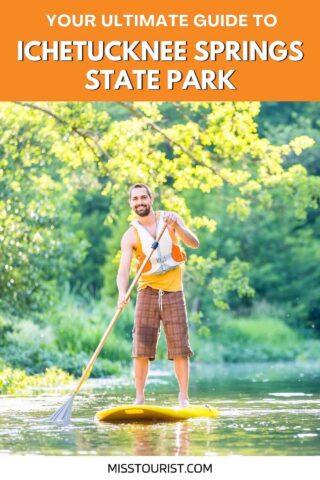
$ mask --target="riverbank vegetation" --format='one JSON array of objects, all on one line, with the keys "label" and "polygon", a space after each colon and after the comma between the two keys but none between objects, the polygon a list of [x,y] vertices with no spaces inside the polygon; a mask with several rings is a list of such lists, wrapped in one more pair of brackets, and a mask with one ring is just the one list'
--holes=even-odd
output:
[{"label": "riverbank vegetation", "polygon": [[72,377],[65,372],[55,367],[51,367],[42,374],[34,375],[27,375],[26,372],[20,369],[14,369],[2,364],[0,371],[0,394],[14,394],[27,391],[31,391],[35,389],[39,389],[43,387],[50,387],[63,384],[67,384],[71,381]]},{"label": "riverbank vegetation", "polygon": [[[156,193],[155,208],[178,211],[200,238],[200,249],[187,251],[188,259],[184,274],[194,360],[216,362],[302,361],[320,359],[320,318],[319,295],[320,273],[320,196],[319,103],[256,103],[240,102],[161,104],[143,102],[134,104],[48,103],[19,104],[3,103],[0,107],[0,334],[0,393],[6,393],[18,383],[26,384],[28,375],[40,375],[47,371],[47,382],[55,376],[64,382],[61,371],[78,377],[91,356],[116,308],[117,291],[115,281],[119,256],[119,242],[131,218],[127,200],[128,186],[137,181],[147,182]],[[132,302],[120,317],[91,374],[96,377],[119,373],[130,362],[134,296]],[[158,358],[166,358],[165,344],[161,338]]]}]

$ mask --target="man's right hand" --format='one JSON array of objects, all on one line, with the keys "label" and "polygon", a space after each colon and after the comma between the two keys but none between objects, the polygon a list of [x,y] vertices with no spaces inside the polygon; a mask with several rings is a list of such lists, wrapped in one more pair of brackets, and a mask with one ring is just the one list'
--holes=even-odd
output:
[{"label": "man's right hand", "polygon": [[122,293],[124,294],[119,294],[118,299],[118,308],[124,308],[126,304],[128,304],[130,300],[131,299],[127,299],[126,301],[126,293]]}]

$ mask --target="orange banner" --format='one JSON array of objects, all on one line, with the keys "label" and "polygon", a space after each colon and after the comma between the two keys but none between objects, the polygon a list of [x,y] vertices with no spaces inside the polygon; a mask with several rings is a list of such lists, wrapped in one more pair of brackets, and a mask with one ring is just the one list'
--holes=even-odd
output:
[{"label": "orange banner", "polygon": [[317,0],[298,2],[221,0],[216,2],[205,0],[201,2],[175,0],[156,2],[120,0],[113,2],[98,0],[86,1],[80,0],[33,0],[26,2],[12,0],[1,6],[0,29],[0,49],[2,69],[0,84],[0,100],[95,100],[99,101],[136,100],[172,101],[183,100],[260,100],[319,101],[319,49],[317,39],[320,6]]}]

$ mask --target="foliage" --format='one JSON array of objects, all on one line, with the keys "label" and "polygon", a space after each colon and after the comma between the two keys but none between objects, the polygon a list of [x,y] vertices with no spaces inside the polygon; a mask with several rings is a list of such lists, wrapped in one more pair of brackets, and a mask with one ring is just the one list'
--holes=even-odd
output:
[{"label": "foliage", "polygon": [[278,318],[272,318],[265,316],[241,318],[233,318],[229,315],[220,316],[220,320],[216,326],[211,332],[210,338],[202,337],[198,335],[192,337],[192,342],[196,356],[196,360],[219,363],[224,362],[231,362],[235,363],[246,362],[296,361],[319,360],[320,356],[320,340],[302,339],[299,334]]},{"label": "foliage", "polygon": [[[47,316],[47,321],[52,327],[56,337],[56,344],[59,351],[66,351],[72,354],[77,354],[81,353],[92,354],[96,348],[115,312],[116,305],[110,305],[106,302],[102,300],[99,302],[86,303],[67,294],[62,300],[61,304]],[[120,361],[127,360],[130,356],[131,349],[132,311],[129,305],[122,315],[108,339],[106,345],[100,353],[100,358],[104,358],[113,361]]]},{"label": "foliage", "polygon": [[[226,342],[228,338],[231,338],[235,348],[230,348],[223,360],[230,361],[252,361],[259,356],[263,360],[292,360],[296,357],[299,350],[299,342],[297,334],[285,324],[277,319],[271,318],[256,319],[254,318],[241,318],[234,320],[228,320],[224,322],[218,335],[219,335],[222,345]],[[261,352],[257,356],[257,351]]]},{"label": "foliage", "polygon": [[[313,139],[302,135],[293,138],[286,144],[278,146],[259,136],[255,118],[259,112],[259,104],[254,102],[186,103],[180,105],[176,122],[168,121],[167,106],[162,103],[121,104],[131,115],[127,118],[111,121],[106,111],[91,104],[75,103],[2,105],[2,119],[1,168],[3,187],[2,231],[5,241],[4,270],[2,304],[11,308],[40,308],[57,289],[56,282],[69,279],[76,288],[92,288],[95,294],[103,278],[93,274],[94,268],[92,263],[83,260],[87,249],[94,244],[99,243],[97,261],[109,260],[108,253],[97,236],[93,225],[102,226],[103,210],[93,221],[92,227],[83,231],[79,224],[88,225],[83,216],[84,197],[76,192],[91,191],[97,205],[99,190],[108,198],[104,212],[113,225],[125,210],[127,186],[135,181],[146,181],[158,192],[160,208],[177,209],[194,228],[206,227],[211,232],[216,229],[216,219],[203,213],[196,216],[192,211],[192,202],[187,203],[183,191],[192,189],[194,197],[204,193],[226,195],[225,210],[228,215],[243,220],[249,217],[253,204],[271,208],[272,190],[278,188],[295,216],[301,219],[305,218],[307,208],[316,208],[319,194],[319,178],[308,176],[305,168],[297,164],[284,168],[285,159],[290,155],[299,155],[313,144]],[[220,279],[214,289],[221,298],[231,283]],[[77,276],[75,267],[81,261],[85,272],[90,269],[89,283],[82,275]],[[252,288],[243,280],[241,289],[252,295]],[[100,237],[107,233],[107,229],[100,229]],[[227,304],[221,299],[220,306],[224,308]]]},{"label": "foliage", "polygon": [[[311,358],[317,346],[310,332],[320,333],[319,287],[320,275],[320,244],[319,104],[238,102],[164,103],[145,102],[101,104],[60,102],[38,103],[1,103],[0,109],[0,310],[0,353],[7,363],[35,373],[55,365],[78,375],[95,348],[115,310],[117,293],[115,280],[119,259],[119,243],[131,217],[127,201],[128,186],[137,181],[148,183],[155,192],[155,209],[177,210],[200,238],[200,247],[196,253],[187,249],[188,259],[184,274],[186,294],[195,342],[213,342],[217,331],[233,347],[227,351],[217,345],[214,355],[216,359],[290,358],[302,354],[300,341],[292,339],[293,350],[289,352],[289,343],[283,336],[283,355],[272,337],[265,336],[271,348],[252,335],[263,330],[260,321],[253,322],[255,304],[265,302],[275,306],[282,315],[259,315],[280,335],[279,324],[309,337],[306,357]],[[131,304],[121,317],[99,358],[93,376],[116,371],[130,358],[133,309]],[[219,310],[228,310],[231,316],[223,328],[219,323]]]},{"label": "foliage", "polygon": [[[5,363],[15,368],[25,370],[26,374],[31,375],[42,374],[48,369],[56,367],[76,377],[80,377],[84,368],[85,368],[89,361],[93,352],[90,354],[82,352],[62,352],[55,349],[47,350],[49,349],[32,347],[19,350],[18,351],[14,345],[10,344],[4,349],[0,349],[0,355]],[[121,370],[121,366],[120,362],[110,360],[106,358],[99,357],[95,363],[91,373],[91,378],[100,377],[106,377],[110,375],[119,373]]]},{"label": "foliage", "polygon": [[46,387],[65,384],[71,381],[72,377],[58,368],[52,367],[46,371],[44,375],[27,375],[23,370],[17,369],[13,369],[9,367],[5,367],[0,369],[0,394],[13,394],[18,392],[30,390],[32,388]]},{"label": "foliage", "polygon": [[[287,143],[296,137],[302,134],[308,136],[314,140],[314,145],[300,154],[299,159],[299,163],[305,166],[312,175],[319,175],[320,137],[320,106],[319,102],[266,102],[261,104],[261,110],[258,119],[259,131],[261,135],[266,137],[271,141],[279,145]],[[292,154],[286,158],[285,165],[291,165],[297,163],[297,159],[296,155]]]},{"label": "foliage", "polygon": [[85,255],[82,259],[80,269],[78,264],[73,265],[71,269],[70,281],[70,288],[84,297],[88,296],[91,297],[99,298],[101,290],[104,284],[104,280],[102,270],[100,266],[104,264],[107,253],[107,239],[111,237],[110,226],[106,224],[105,219],[109,212],[110,204],[110,200],[107,196],[102,196],[100,191],[94,189],[80,190],[76,195],[76,201],[79,211],[79,218],[74,226],[75,230],[83,231],[87,244]]},{"label": "foliage", "polygon": [[[57,366],[63,370],[79,377],[83,369],[89,361],[114,313],[114,309],[102,301],[98,303],[93,301],[89,305],[77,297],[67,294],[61,299],[61,303],[41,318],[40,324],[29,319],[3,318],[2,322],[6,327],[6,334],[0,347],[0,355],[6,363],[16,368],[23,368],[29,374],[43,373],[47,369],[53,366]],[[106,376],[119,372],[122,364],[129,362],[131,351],[131,313],[130,306],[123,314],[96,362],[92,371],[92,376]]]},{"label": "foliage", "polygon": [[[77,216],[69,206],[73,199],[72,182],[66,183],[67,171],[59,142],[59,134],[55,128],[53,118],[42,124],[43,114],[16,105],[2,104],[0,110],[0,253],[1,271],[0,288],[1,292],[0,307],[17,314],[27,310],[38,311],[57,297],[57,281],[64,282],[72,266],[82,261],[86,244],[80,231],[73,232],[72,226]],[[64,154],[69,158],[73,142],[64,144]]]},{"label": "foliage", "polygon": [[[190,209],[179,193],[187,189],[204,192],[220,191],[225,186],[232,186],[238,194],[227,202],[226,207],[230,214],[244,218],[249,214],[252,200],[256,195],[261,203],[267,190],[280,184],[288,200],[295,196],[302,181],[313,188],[311,192],[304,188],[304,195],[300,197],[299,207],[302,211],[309,206],[314,206],[315,198],[313,184],[319,186],[318,179],[308,179],[305,169],[294,166],[287,171],[282,167],[286,156],[293,152],[297,155],[313,144],[313,140],[305,136],[296,137],[288,145],[274,146],[267,139],[259,137],[254,119],[260,109],[257,103],[223,103],[185,104],[184,112],[186,120],[182,123],[172,125],[167,128],[161,128],[156,125],[163,122],[160,106],[153,104],[151,109],[138,103],[130,107],[136,117],[123,122],[114,122],[102,141],[104,146],[110,153],[110,158],[105,167],[111,182],[106,185],[105,193],[125,197],[119,188],[137,181],[145,181],[160,193],[160,200],[165,208],[178,209],[192,224],[213,227],[208,216],[191,218]],[[189,116],[189,111],[197,113],[197,120]],[[297,206],[297,214],[301,214]]]},{"label": "foliage", "polygon": [[252,297],[254,293],[253,289],[248,285],[248,279],[246,275],[248,270],[248,264],[239,260],[238,258],[234,258],[228,265],[223,258],[218,259],[216,251],[212,251],[207,258],[193,254],[190,256],[185,277],[187,286],[192,284],[188,290],[192,295],[193,299],[198,298],[205,287],[208,291],[212,293],[213,304],[218,308],[223,309],[228,309],[229,305],[226,301],[232,292],[236,292],[241,297]]}]

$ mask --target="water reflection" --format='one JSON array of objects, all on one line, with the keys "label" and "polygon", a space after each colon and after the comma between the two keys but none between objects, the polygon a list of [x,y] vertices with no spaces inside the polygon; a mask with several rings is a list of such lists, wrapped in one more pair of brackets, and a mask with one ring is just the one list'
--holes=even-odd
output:
[{"label": "water reflection", "polygon": [[127,454],[119,449],[122,444],[131,444],[132,454],[137,456],[150,455],[191,455],[190,442],[190,433],[193,429],[193,425],[185,421],[168,423],[143,423],[137,422],[130,424],[121,423],[117,425],[99,422],[98,431],[102,434],[106,434],[113,437],[113,443],[117,442],[118,448],[118,454]]}]

